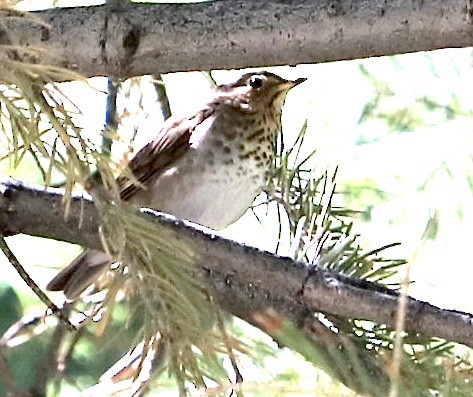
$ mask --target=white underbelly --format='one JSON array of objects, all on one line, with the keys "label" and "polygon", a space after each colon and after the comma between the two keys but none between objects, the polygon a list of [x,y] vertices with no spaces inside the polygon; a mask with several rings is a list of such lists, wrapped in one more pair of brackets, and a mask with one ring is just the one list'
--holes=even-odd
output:
[{"label": "white underbelly", "polygon": [[136,194],[131,201],[140,206],[146,206],[164,212],[169,213],[179,218],[188,220],[216,230],[224,228],[238,219],[252,204],[256,196],[261,192],[265,185],[265,171],[261,168],[257,168],[256,163],[254,168],[249,168],[247,172],[243,173],[235,167],[222,165],[220,169],[197,172],[188,172],[188,168],[183,171],[179,166],[172,168],[154,182],[151,188]]}]

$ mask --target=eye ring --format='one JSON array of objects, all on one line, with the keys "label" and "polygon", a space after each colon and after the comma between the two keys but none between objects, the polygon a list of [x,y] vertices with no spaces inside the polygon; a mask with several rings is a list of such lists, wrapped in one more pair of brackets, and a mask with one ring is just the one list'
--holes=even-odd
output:
[{"label": "eye ring", "polygon": [[257,89],[262,87],[264,82],[262,77],[258,76],[252,76],[249,81],[249,84],[252,88]]}]

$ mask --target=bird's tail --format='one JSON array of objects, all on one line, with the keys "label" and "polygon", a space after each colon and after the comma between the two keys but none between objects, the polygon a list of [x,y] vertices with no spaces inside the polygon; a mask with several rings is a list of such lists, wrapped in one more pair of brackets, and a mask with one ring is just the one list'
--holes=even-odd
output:
[{"label": "bird's tail", "polygon": [[81,294],[86,289],[98,279],[98,277],[110,267],[111,260],[109,256],[103,252],[89,249],[85,249],[82,253],[75,258],[70,264],[59,272],[48,284],[46,288],[51,291],[63,291],[67,298],[73,300],[78,298]]}]

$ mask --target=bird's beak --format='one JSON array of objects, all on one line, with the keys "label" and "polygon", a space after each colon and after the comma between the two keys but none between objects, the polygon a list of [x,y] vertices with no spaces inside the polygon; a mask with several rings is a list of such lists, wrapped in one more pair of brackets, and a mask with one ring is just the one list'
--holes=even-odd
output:
[{"label": "bird's beak", "polygon": [[304,78],[299,78],[295,80],[289,80],[281,84],[282,88],[287,91],[296,86],[306,81],[308,79]]},{"label": "bird's beak", "polygon": [[299,78],[293,81],[290,81],[290,83],[291,83],[293,87],[302,83],[306,81],[308,79],[304,78]]}]

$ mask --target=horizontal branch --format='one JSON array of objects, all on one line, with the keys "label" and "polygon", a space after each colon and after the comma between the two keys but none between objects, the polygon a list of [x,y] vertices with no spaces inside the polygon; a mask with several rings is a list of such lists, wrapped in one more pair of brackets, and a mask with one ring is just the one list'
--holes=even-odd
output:
[{"label": "horizontal branch", "polygon": [[[201,268],[222,307],[229,312],[253,324],[257,324],[256,316],[260,313],[274,310],[298,323],[306,319],[308,313],[319,311],[345,317],[370,320],[394,328],[399,295],[393,291],[376,284],[328,272],[320,268],[309,269],[306,264],[243,245],[216,235],[210,230],[184,221],[180,221],[168,215],[146,210],[144,215],[166,229],[177,240],[185,239],[197,258],[196,265]],[[64,216],[62,191],[54,189],[39,189],[9,180],[5,180],[0,183],[0,229],[7,233],[20,233],[66,241],[97,249],[101,248],[98,230],[100,219],[96,208],[90,200],[79,197],[73,198],[67,220]],[[445,310],[412,298],[408,298],[405,326],[405,330],[410,333],[434,336],[473,347],[473,315],[459,311]]]},{"label": "horizontal branch", "polygon": [[[205,70],[324,62],[447,48],[471,46],[473,34],[472,11],[467,0],[407,0],[389,1],[367,0],[282,0],[276,1],[248,0],[220,0],[185,4],[142,4],[127,2],[115,2],[105,5],[87,7],[57,8],[35,12],[48,26],[36,24],[25,18],[7,18],[7,22],[0,27],[0,38],[8,37],[15,44],[44,49],[46,53],[24,59],[31,61],[65,66],[87,76],[100,75],[123,77],[193,70]],[[21,61],[23,55],[11,51],[5,55]]]}]

